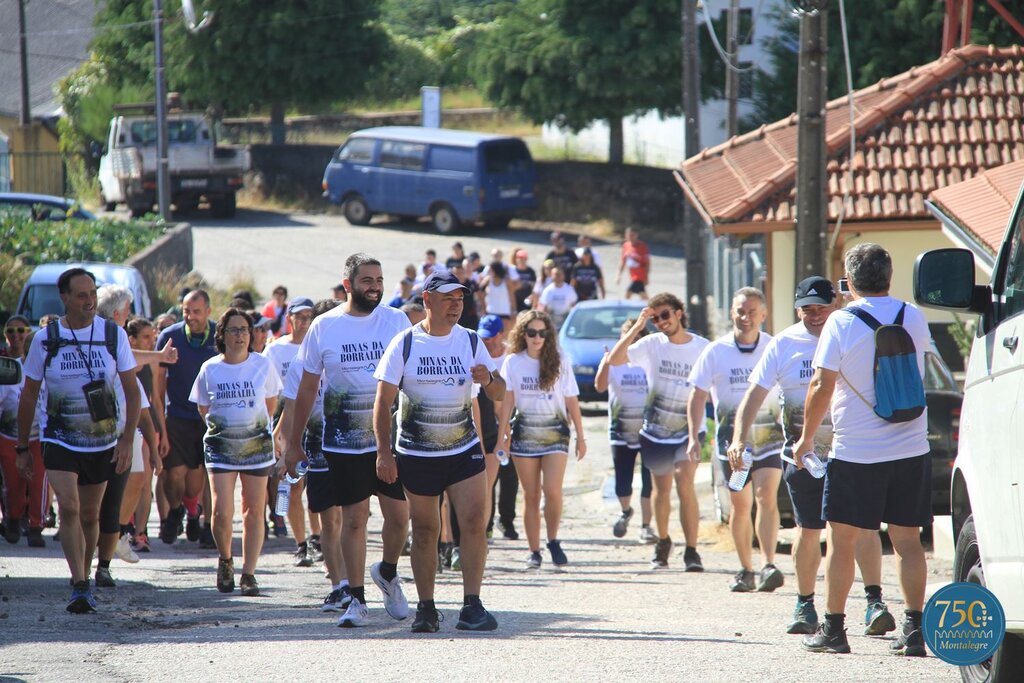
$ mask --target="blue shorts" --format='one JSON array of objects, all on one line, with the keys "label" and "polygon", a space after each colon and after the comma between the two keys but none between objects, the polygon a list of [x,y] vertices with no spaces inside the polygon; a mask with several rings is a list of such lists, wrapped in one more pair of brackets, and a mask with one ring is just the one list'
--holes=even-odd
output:
[{"label": "blue shorts", "polygon": [[846,524],[860,528],[874,530],[878,529],[882,522],[899,526],[912,527],[929,526],[932,522],[931,502],[932,468],[930,453],[919,456],[886,462],[866,464],[830,459],[824,483],[823,516],[827,521]]},{"label": "blue shorts", "polygon": [[[753,462],[750,469],[751,473],[761,469],[781,469],[782,465],[781,454],[775,454]],[[723,477],[723,481],[728,482],[733,470],[728,460],[715,456],[721,473]],[[752,477],[748,476],[744,485],[745,486],[752,483]]]},{"label": "blue shorts", "polygon": [[[653,441],[641,433],[639,436],[641,461],[642,465],[648,469],[652,475],[659,476],[673,473],[676,463],[687,460],[688,437],[680,443],[664,443]],[[705,433],[701,432],[699,436],[702,445],[704,443]]]},{"label": "blue shorts", "polygon": [[485,463],[480,444],[478,442],[462,453],[448,456],[418,456],[396,453],[396,457],[400,480],[405,489],[410,493],[421,496],[440,496],[448,487],[485,471]]},{"label": "blue shorts", "polygon": [[825,529],[826,524],[822,514],[822,507],[824,487],[824,478],[816,479],[804,469],[799,469],[791,463],[785,462],[783,466],[783,478],[788,489],[797,526],[806,529]]}]

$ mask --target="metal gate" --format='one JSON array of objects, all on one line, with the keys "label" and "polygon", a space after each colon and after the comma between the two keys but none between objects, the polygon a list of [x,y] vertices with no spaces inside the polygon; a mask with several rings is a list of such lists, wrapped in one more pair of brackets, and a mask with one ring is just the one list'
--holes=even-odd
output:
[{"label": "metal gate", "polygon": [[753,286],[764,292],[766,283],[765,239],[763,235],[749,237],[741,241],[735,237],[723,236],[709,241],[708,261],[711,265],[710,275],[714,300],[714,308],[710,317],[713,328],[717,334],[726,332],[730,324],[729,312],[733,293],[738,289],[745,286]]}]

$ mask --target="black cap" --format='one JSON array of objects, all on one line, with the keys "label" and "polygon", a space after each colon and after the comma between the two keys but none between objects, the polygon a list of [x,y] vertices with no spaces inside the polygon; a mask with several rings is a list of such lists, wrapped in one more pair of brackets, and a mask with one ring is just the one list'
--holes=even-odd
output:
[{"label": "black cap", "polygon": [[798,308],[809,305],[829,305],[835,300],[835,291],[831,281],[821,276],[811,276],[801,281],[796,287],[794,307]]},{"label": "black cap", "polygon": [[423,286],[422,291],[427,292],[449,293],[458,289],[468,290],[468,288],[463,285],[454,274],[447,270],[437,269],[425,279]]}]

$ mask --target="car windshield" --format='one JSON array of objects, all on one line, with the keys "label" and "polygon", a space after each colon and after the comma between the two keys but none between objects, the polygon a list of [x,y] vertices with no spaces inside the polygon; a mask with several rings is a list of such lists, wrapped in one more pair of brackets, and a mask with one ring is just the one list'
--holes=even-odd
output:
[{"label": "car windshield", "polygon": [[565,322],[566,337],[574,339],[619,339],[622,324],[629,318],[638,318],[641,308],[610,307],[608,308],[578,308],[573,311],[571,317]]},{"label": "car windshield", "polygon": [[37,284],[28,287],[24,300],[18,312],[28,318],[33,325],[37,325],[42,316],[48,314],[61,314],[64,309],[56,284]]},{"label": "car windshield", "polygon": [[932,352],[925,352],[925,373],[923,379],[924,387],[926,391],[942,391],[959,392],[960,390],[957,383],[948,367],[936,353]]}]

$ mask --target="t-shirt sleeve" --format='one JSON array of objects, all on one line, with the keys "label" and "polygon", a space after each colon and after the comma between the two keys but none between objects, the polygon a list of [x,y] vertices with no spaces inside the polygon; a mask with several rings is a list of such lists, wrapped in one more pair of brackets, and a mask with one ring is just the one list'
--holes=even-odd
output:
[{"label": "t-shirt sleeve", "polygon": [[482,364],[487,368],[489,372],[493,372],[497,367],[482,341],[478,338],[476,352],[474,359],[474,365]]},{"label": "t-shirt sleeve", "polygon": [[322,326],[317,324],[318,321],[314,320],[312,325],[300,346],[299,354],[302,358],[301,365],[304,370],[312,374],[321,374],[323,370],[323,362],[320,351],[320,339]]},{"label": "t-shirt sleeve", "polygon": [[714,382],[715,363],[714,360],[714,345],[709,345],[704,348],[691,371],[688,380],[693,386],[702,391],[709,391]]},{"label": "t-shirt sleeve", "polygon": [[578,296],[575,290],[571,286],[568,290],[567,302],[570,306],[574,304],[578,301]]},{"label": "t-shirt sleeve", "polygon": [[563,355],[561,361],[561,365],[559,381],[561,385],[562,393],[564,397],[574,397],[579,396],[580,392],[576,378],[569,360]]},{"label": "t-shirt sleeve", "polygon": [[771,340],[767,346],[761,358],[756,365],[749,378],[749,382],[765,389],[770,389],[778,382],[779,376],[779,338],[777,337]]},{"label": "t-shirt sleeve", "polygon": [[512,355],[507,355],[502,364],[499,371],[501,376],[506,383],[506,388],[507,390],[513,386],[512,379]]},{"label": "t-shirt sleeve", "polygon": [[207,384],[207,366],[204,364],[200,369],[192,388],[189,399],[193,402],[200,406],[209,406],[210,402]]},{"label": "t-shirt sleeve", "polygon": [[288,371],[284,380],[281,395],[288,400],[294,400],[297,396],[298,389],[301,381],[303,370],[301,363],[297,362],[293,362],[289,367]]},{"label": "t-shirt sleeve", "polygon": [[127,334],[123,328],[117,328],[117,354],[116,365],[118,373],[131,371],[136,369],[137,363],[132,349],[129,342]]},{"label": "t-shirt sleeve", "polygon": [[629,364],[642,368],[649,373],[649,360],[652,350],[649,340],[655,339],[652,337],[645,337],[627,346],[627,356]]},{"label": "t-shirt sleeve", "polygon": [[814,368],[821,368],[833,371],[839,371],[842,354],[840,344],[840,339],[838,321],[838,316],[843,314],[837,311],[830,316],[822,330],[815,353],[813,363]]},{"label": "t-shirt sleeve", "polygon": [[404,334],[399,334],[394,337],[386,348],[374,373],[375,379],[399,386],[403,377],[405,368],[402,349]]},{"label": "t-shirt sleeve", "polygon": [[23,372],[25,376],[36,381],[43,380],[45,357],[45,350],[43,346],[43,341],[46,336],[46,329],[38,330],[32,339],[26,359],[23,365]]},{"label": "t-shirt sleeve", "polygon": [[548,285],[543,287],[540,294],[539,301],[540,305],[548,305],[550,298],[550,294],[552,290],[552,285]]}]

